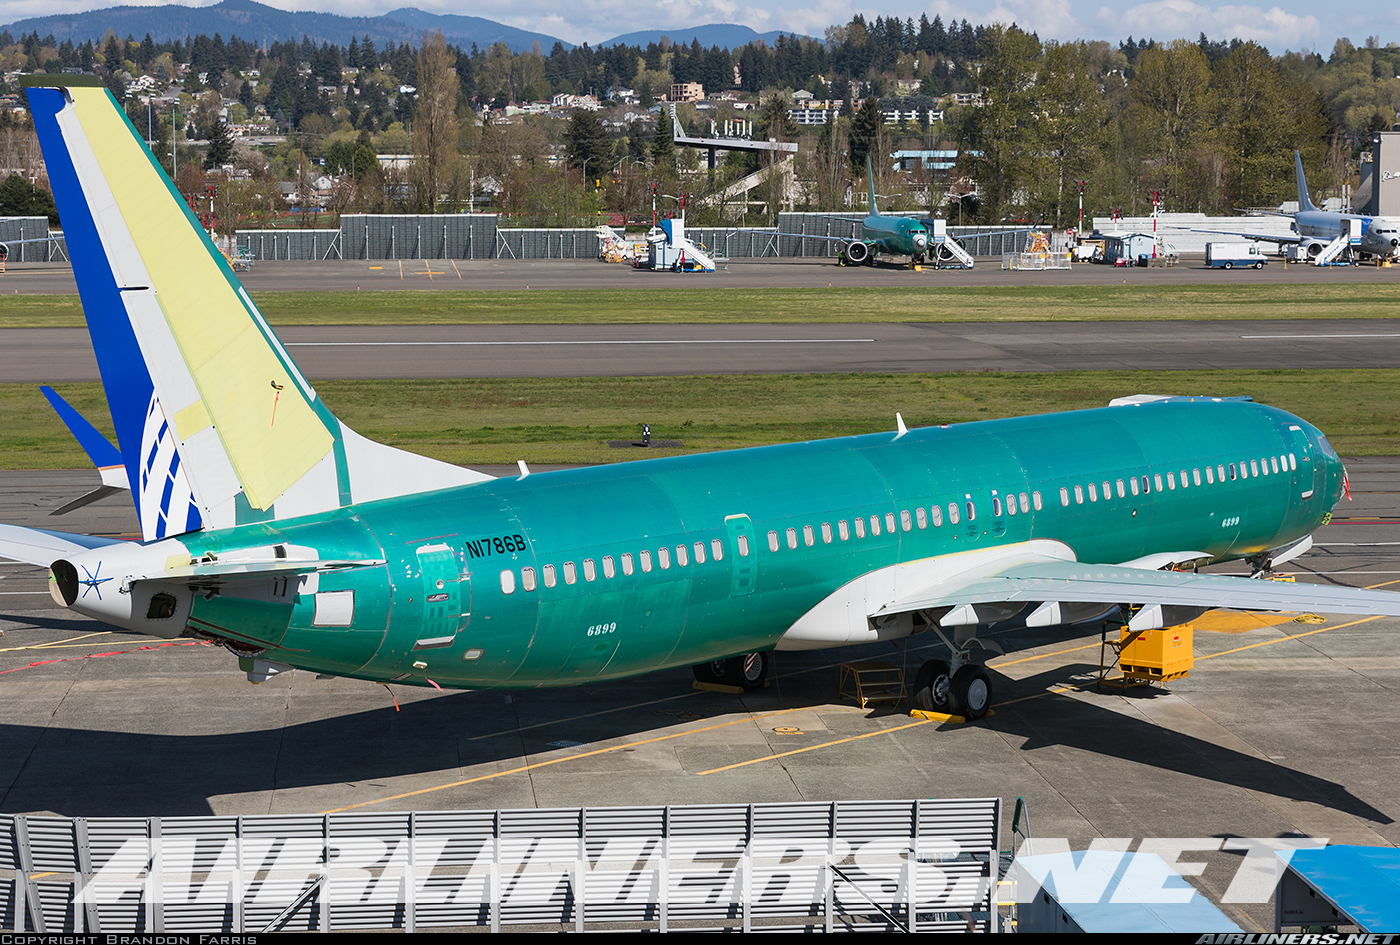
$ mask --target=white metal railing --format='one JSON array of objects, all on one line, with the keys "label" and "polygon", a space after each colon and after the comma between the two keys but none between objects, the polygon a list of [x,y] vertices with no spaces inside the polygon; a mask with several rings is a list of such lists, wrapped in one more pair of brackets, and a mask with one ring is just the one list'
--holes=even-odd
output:
[{"label": "white metal railing", "polygon": [[0,815],[0,914],[14,931],[74,934],[296,931],[367,929],[488,928],[543,924],[582,931],[598,927],[668,930],[996,931],[1000,800],[993,798],[674,806],[161,818],[74,818]]}]

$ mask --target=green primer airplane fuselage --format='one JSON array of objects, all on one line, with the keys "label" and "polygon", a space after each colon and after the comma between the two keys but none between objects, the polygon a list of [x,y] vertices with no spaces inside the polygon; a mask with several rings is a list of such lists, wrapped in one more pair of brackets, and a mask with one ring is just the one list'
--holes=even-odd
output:
[{"label": "green primer airplane fuselage", "polygon": [[[321,574],[315,592],[354,591],[353,622],[345,627],[315,626],[315,594],[293,594],[286,604],[229,592],[195,597],[188,623],[213,635],[260,640],[266,659],[339,676],[474,688],[556,686],[612,679],[784,646],[784,631],[822,600],[860,575],[906,562],[1041,539],[1063,541],[1085,562],[1125,562],[1153,552],[1192,548],[1220,559],[1243,558],[1308,534],[1324,521],[1341,493],[1343,470],[1329,444],[1313,426],[1276,408],[1241,402],[1178,402],[1113,407],[809,442],[538,474],[357,505],[314,516],[182,536],[193,556],[264,543],[315,547],[322,558],[384,559],[384,566]],[[1282,458],[1285,470],[1235,479],[1233,465]],[[1137,479],[1148,492],[1117,494]]]},{"label": "green primer airplane fuselage", "polygon": [[916,219],[882,214],[874,212],[862,221],[864,240],[874,246],[881,252],[892,255],[903,255],[922,258],[929,250],[929,237],[927,227]]}]

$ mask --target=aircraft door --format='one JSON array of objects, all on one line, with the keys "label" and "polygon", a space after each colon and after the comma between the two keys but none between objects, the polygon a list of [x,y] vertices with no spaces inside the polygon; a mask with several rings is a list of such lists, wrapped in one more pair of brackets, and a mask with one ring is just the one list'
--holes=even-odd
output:
[{"label": "aircraft door", "polygon": [[416,550],[421,576],[423,597],[422,620],[413,649],[448,647],[453,643],[457,632],[466,627],[470,617],[470,574],[460,572],[456,553],[447,544],[435,543],[422,546]]},{"label": "aircraft door", "polygon": [[756,585],[757,559],[758,552],[751,520],[746,514],[726,516],[725,522],[728,533],[729,553],[731,557],[731,597],[749,595]]}]

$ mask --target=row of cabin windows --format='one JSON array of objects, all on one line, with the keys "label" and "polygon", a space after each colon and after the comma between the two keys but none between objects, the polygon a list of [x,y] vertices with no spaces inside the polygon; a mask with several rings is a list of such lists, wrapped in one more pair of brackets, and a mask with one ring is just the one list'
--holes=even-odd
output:
[{"label": "row of cabin windows", "polygon": [[[944,523],[943,506],[935,505],[927,508],[918,507],[913,510],[901,510],[897,515],[893,512],[868,516],[868,534],[878,536],[885,532],[924,530],[931,526],[939,529]],[[1009,494],[1004,505],[1000,496],[994,494],[992,500],[993,516],[1000,518],[1005,513],[1016,515],[1018,503],[1020,512],[1029,512],[1032,506],[1039,511],[1043,506],[1041,493],[1037,491],[1032,493]],[[859,517],[849,522],[840,519],[836,524],[834,534],[832,524],[824,521],[819,527],[822,544],[831,544],[837,537],[841,541],[850,540],[853,531],[856,538],[864,538],[867,534],[867,518]],[[782,535],[776,530],[770,530],[767,535],[768,546],[771,552],[777,552],[784,543],[789,550],[799,548],[799,530],[795,527],[788,527]],[[969,494],[962,504],[951,502],[947,504],[947,521],[953,525],[959,524],[964,514],[969,522],[975,521],[977,512],[975,503]],[[801,543],[809,548],[815,545],[817,532],[810,524],[801,527]]]},{"label": "row of cabin windows", "polygon": [[[1181,488],[1228,481],[1263,476],[1297,470],[1296,454],[1289,453],[1255,459],[1242,460],[1238,463],[1219,464],[1202,468],[1184,469],[1126,479],[1122,478],[1087,484],[1088,502],[1099,501],[1101,487],[1103,499],[1107,501],[1116,493],[1117,497],[1149,495],[1153,492],[1173,491],[1178,488],[1178,475]],[[1074,485],[1073,490],[1075,504],[1084,504],[1086,489],[1085,485]],[[1070,487],[1060,487],[1061,506],[1070,506]]]},{"label": "row of cabin windows", "polygon": [[[606,579],[614,579],[620,567],[622,575],[632,575],[639,565],[642,573],[649,573],[656,567],[663,571],[671,569],[673,561],[671,549],[663,547],[657,549],[654,557],[650,550],[641,550],[635,558],[631,552],[622,553],[616,560],[611,554],[601,557],[601,574]],[[573,561],[565,561],[557,571],[553,564],[542,565],[542,584],[547,588],[555,587],[561,574],[565,585],[572,585],[577,582],[580,570]],[[677,567],[688,567],[693,553],[695,564],[704,564],[707,558],[706,542],[697,540],[689,548],[683,543],[674,547],[674,562]],[[527,592],[534,592],[538,586],[536,568],[527,566],[520,569],[520,587]],[[581,567],[584,582],[595,582],[599,575],[599,565],[593,558],[584,558]],[[500,572],[501,591],[505,594],[513,594],[516,588],[515,570],[506,569]],[[724,560],[724,546],[722,540],[717,538],[709,541],[709,554],[715,562]],[[745,536],[740,536],[739,549],[740,556],[748,556],[748,544]]]}]

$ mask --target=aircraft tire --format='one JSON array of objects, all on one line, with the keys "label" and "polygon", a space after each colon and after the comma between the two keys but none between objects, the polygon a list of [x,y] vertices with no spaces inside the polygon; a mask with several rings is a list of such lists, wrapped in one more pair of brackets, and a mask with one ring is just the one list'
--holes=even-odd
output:
[{"label": "aircraft tire", "polygon": [[991,704],[992,690],[989,676],[983,667],[974,665],[965,665],[954,674],[949,692],[950,701],[953,707],[951,711],[969,720],[983,718]]},{"label": "aircraft tire", "polygon": [[913,690],[909,697],[915,707],[924,711],[948,713],[952,712],[950,693],[951,687],[950,669],[949,664],[941,660],[929,660],[922,664],[916,675]]},{"label": "aircraft tire", "polygon": [[723,683],[729,660],[715,660],[693,665],[693,673],[697,682],[706,683]]}]

